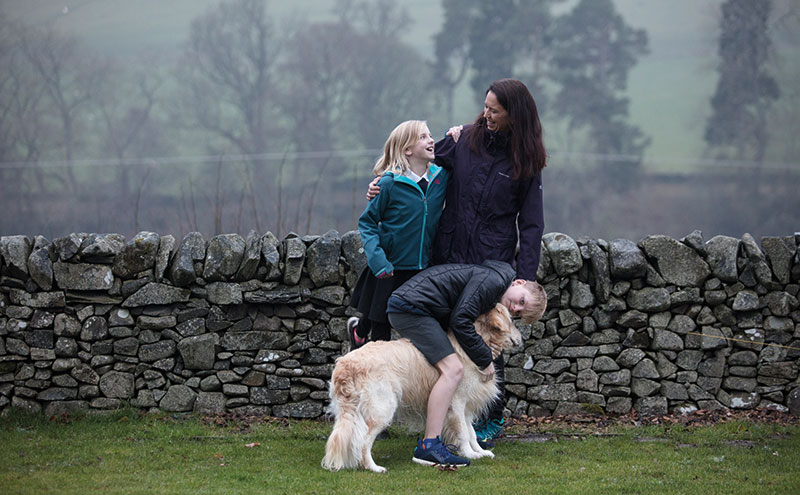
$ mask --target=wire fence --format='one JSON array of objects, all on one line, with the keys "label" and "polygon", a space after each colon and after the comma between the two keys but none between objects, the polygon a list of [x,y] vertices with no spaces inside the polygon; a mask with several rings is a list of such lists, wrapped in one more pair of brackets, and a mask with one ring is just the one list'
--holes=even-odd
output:
[{"label": "wire fence", "polygon": [[[372,177],[371,167],[381,150],[364,149],[305,152],[153,157],[133,159],[107,159],[0,163],[0,234],[58,237],[74,232],[116,232],[130,236],[144,229],[178,237],[196,230],[208,236],[228,232],[270,231],[281,237],[292,231],[299,234],[321,234],[333,228],[341,232],[357,229],[357,220],[366,205],[365,192]],[[738,237],[747,231],[755,236],[791,234],[800,230],[800,163],[766,163],[755,166],[744,161],[695,158],[645,157],[638,168],[633,156],[554,151],[550,157],[550,166],[543,171],[546,231],[609,239],[624,237],[635,240],[657,232],[679,238],[699,228],[709,236],[720,234]],[[690,172],[661,172],[665,165],[681,169],[692,168]]]}]

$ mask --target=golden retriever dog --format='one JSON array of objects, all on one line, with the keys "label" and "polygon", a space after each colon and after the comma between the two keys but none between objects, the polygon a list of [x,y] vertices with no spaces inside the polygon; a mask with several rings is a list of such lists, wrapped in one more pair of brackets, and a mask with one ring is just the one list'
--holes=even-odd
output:
[{"label": "golden retriever dog", "polygon": [[[371,449],[377,435],[391,424],[395,418],[406,425],[419,430],[423,430],[429,393],[440,375],[408,339],[372,342],[337,359],[330,383],[330,411],[335,417],[335,423],[327,444],[322,466],[331,471],[361,467],[381,474],[387,470],[374,462]],[[491,402],[500,393],[495,380],[482,381],[478,367],[467,356],[452,333],[448,332],[451,343],[464,365],[464,373],[448,411],[442,435],[445,442],[457,445],[461,456],[473,459],[486,456],[495,457],[491,452],[480,447],[472,424],[474,420],[487,410]],[[494,357],[504,350],[521,344],[522,339],[505,306],[498,304],[493,309],[478,318],[475,323],[475,329],[491,349]]]}]

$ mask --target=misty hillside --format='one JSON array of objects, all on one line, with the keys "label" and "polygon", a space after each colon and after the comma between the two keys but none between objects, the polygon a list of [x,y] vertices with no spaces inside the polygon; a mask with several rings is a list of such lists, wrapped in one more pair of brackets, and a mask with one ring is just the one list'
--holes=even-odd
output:
[{"label": "misty hillside", "polygon": [[[620,12],[632,26],[647,29],[651,42],[651,51],[631,73],[629,85],[632,121],[641,126],[652,139],[647,155],[660,158],[696,158],[701,154],[703,143],[698,131],[709,111],[700,102],[707,100],[712,93],[716,76],[713,71],[715,50],[716,22],[715,15],[722,0],[697,1],[693,0],[614,0]],[[134,2],[119,0],[80,0],[63,4],[46,0],[28,0],[7,4],[7,15],[35,24],[54,23],[64,30],[81,36],[93,50],[115,57],[132,57],[144,50],[177,56],[187,36],[190,20],[218,4],[220,0],[141,0]],[[432,58],[434,33],[441,28],[441,4],[427,0],[404,0],[402,4],[413,18],[402,38],[416,48],[428,59]],[[291,2],[269,1],[269,10],[278,16],[307,21],[330,19],[334,4],[333,0],[295,0]],[[458,99],[456,121],[471,121],[481,105],[465,89]],[[686,168],[685,163],[679,160],[674,163],[657,163],[658,168]]]},{"label": "misty hillside", "polygon": [[450,125],[471,122],[483,106],[483,91],[494,78],[515,76],[529,86],[540,109],[549,159],[544,175],[546,230],[611,239],[661,233],[680,238],[697,228],[710,235],[784,235],[798,230],[800,203],[800,114],[800,6],[791,0],[558,0],[485,2],[481,0],[225,0],[82,0],[72,1],[30,0],[0,3],[0,90],[0,233],[55,236],[78,231],[112,231],[129,235],[143,229],[172,234],[262,231],[310,233],[354,230],[372,166],[389,131],[402,119],[427,119],[433,134],[440,137]]}]

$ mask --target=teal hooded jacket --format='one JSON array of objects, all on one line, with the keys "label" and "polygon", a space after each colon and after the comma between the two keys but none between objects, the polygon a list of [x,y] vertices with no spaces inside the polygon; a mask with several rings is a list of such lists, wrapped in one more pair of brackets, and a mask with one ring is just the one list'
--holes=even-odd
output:
[{"label": "teal hooded jacket", "polygon": [[422,270],[430,264],[432,244],[442,211],[449,172],[432,163],[429,167],[429,183],[425,194],[417,184],[407,177],[389,172],[385,173],[378,182],[382,192],[371,200],[359,219],[358,226],[369,268],[376,277],[397,270]]}]

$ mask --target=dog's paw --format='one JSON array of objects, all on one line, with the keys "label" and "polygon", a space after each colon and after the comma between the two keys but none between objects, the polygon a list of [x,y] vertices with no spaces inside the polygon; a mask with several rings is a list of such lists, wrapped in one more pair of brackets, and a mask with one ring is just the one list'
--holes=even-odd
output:
[{"label": "dog's paw", "polygon": [[476,449],[478,450],[473,451],[473,455],[468,458],[475,459],[484,457],[495,458],[494,454],[490,451],[481,449]]},{"label": "dog's paw", "polygon": [[384,473],[387,471],[386,468],[379,466],[376,465],[368,469],[376,473]]},{"label": "dog's paw", "polygon": [[485,456],[487,451],[468,449],[462,449],[459,453],[461,456],[470,459],[477,459]]}]

